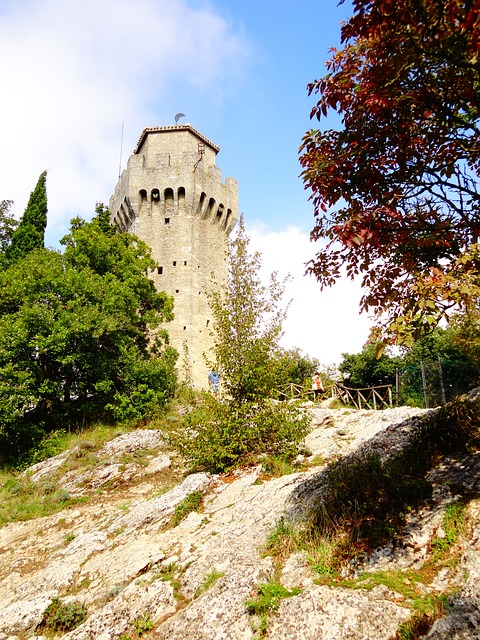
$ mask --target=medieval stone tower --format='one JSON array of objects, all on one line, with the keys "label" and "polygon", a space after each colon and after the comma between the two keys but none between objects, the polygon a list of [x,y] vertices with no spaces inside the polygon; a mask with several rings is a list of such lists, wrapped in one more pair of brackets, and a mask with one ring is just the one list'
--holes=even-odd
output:
[{"label": "medieval stone tower", "polygon": [[174,297],[174,321],[166,325],[172,345],[179,351],[179,367],[188,366],[193,384],[198,388],[206,388],[208,371],[203,354],[209,352],[211,345],[211,314],[206,294],[211,285],[211,273],[219,283],[227,276],[227,239],[238,218],[238,186],[236,180],[227,177],[223,184],[221,171],[216,165],[216,158],[219,148],[189,124],[144,129],[109,202],[113,220],[122,231],[134,233],[151,247],[153,257],[159,266],[151,276],[157,288]]}]

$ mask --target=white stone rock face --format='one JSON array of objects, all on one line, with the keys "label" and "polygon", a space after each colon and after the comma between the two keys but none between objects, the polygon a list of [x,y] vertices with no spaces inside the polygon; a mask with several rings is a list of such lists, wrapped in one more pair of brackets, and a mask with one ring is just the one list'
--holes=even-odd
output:
[{"label": "white stone rock face", "polygon": [[[61,480],[64,487],[80,490],[87,501],[57,514],[31,521],[9,524],[0,529],[0,640],[39,638],[44,611],[54,598],[86,605],[88,616],[81,625],[62,636],[71,640],[117,640],[138,635],[165,640],[252,640],[258,637],[259,617],[248,613],[244,602],[256,595],[259,584],[275,580],[288,589],[299,587],[301,593],[281,600],[277,610],[267,618],[269,640],[391,640],[412,611],[401,595],[381,585],[371,590],[319,585],[306,553],[295,551],[278,566],[273,558],[262,554],[266,539],[281,517],[301,521],[323,494],[324,467],[327,461],[371,449],[388,458],[404,447],[424,411],[409,409],[378,411],[346,411],[312,408],[314,427],[307,439],[308,461],[317,460],[308,470],[274,479],[263,478],[260,466],[242,469],[225,475],[193,474],[162,490],[163,474],[172,466],[160,432],[137,431],[117,437],[96,453],[99,462],[93,470],[71,472]],[[435,640],[480,639],[480,455],[463,453],[443,460],[429,475],[434,487],[433,502],[410,515],[401,541],[396,539],[353,563],[345,570],[353,577],[363,572],[420,567],[429,556],[432,536],[441,537],[444,506],[460,496],[469,502],[470,523],[458,567],[445,566],[428,588],[433,595],[457,588],[450,611],[433,625],[426,637]],[[203,511],[190,513],[174,528],[170,523],[176,507],[195,491],[204,494]],[[64,454],[33,468],[28,474],[35,482],[43,482],[58,475],[69,456]],[[142,449],[147,465],[122,464],[120,457]]]},{"label": "white stone rock face", "polygon": [[120,435],[104,445],[104,446],[99,452],[99,456],[107,456],[111,457],[126,453],[131,453],[141,449],[154,449],[165,445],[164,439],[161,431],[157,430],[150,430],[140,429],[135,431]]},{"label": "white stone rock face", "polygon": [[269,628],[269,636],[278,640],[289,640],[293,638],[308,640],[336,640],[337,638],[357,640],[370,640],[374,638],[390,638],[394,636],[400,624],[406,620],[410,614],[406,609],[386,600],[374,593],[318,586],[314,586],[305,593],[282,601],[278,611]]}]

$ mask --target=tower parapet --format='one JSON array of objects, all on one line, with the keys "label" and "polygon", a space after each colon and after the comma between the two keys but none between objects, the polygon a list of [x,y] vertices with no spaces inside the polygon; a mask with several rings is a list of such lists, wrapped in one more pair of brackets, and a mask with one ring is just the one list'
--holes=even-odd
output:
[{"label": "tower parapet", "polygon": [[151,276],[157,288],[173,296],[175,301],[175,318],[167,327],[172,345],[179,351],[181,364],[185,354],[193,383],[200,388],[206,387],[208,372],[204,357],[211,349],[211,313],[206,294],[211,287],[212,273],[217,282],[225,281],[227,274],[227,239],[238,219],[238,182],[229,176],[223,184],[221,171],[216,165],[216,158],[219,148],[190,125],[186,124],[144,129],[110,200],[110,208],[113,220],[121,231],[134,233],[151,247],[153,256],[158,266]]}]

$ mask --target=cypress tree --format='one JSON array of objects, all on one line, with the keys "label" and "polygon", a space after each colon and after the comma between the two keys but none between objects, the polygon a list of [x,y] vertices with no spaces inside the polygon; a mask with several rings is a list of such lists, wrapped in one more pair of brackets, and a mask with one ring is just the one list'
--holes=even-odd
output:
[{"label": "cypress tree", "polygon": [[36,186],[30,196],[26,209],[18,226],[12,236],[12,240],[6,252],[6,256],[9,262],[12,263],[25,256],[33,250],[44,247],[44,236],[47,220],[46,170],[40,176]]}]

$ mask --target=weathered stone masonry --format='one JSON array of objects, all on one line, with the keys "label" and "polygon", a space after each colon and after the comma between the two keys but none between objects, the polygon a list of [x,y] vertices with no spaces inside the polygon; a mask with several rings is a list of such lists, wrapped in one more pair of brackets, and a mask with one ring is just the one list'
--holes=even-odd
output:
[{"label": "weathered stone masonry", "polygon": [[175,319],[167,327],[172,345],[180,352],[179,367],[183,365],[186,355],[194,386],[206,388],[208,371],[203,356],[211,347],[211,315],[206,294],[211,285],[211,273],[219,283],[227,277],[227,240],[238,219],[238,186],[236,180],[228,176],[223,184],[221,171],[216,165],[216,158],[219,148],[190,125],[184,125],[145,128],[120,178],[110,202],[113,220],[122,231],[134,233],[150,246],[158,267],[151,276],[157,288],[175,297]]}]

